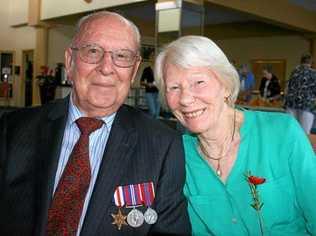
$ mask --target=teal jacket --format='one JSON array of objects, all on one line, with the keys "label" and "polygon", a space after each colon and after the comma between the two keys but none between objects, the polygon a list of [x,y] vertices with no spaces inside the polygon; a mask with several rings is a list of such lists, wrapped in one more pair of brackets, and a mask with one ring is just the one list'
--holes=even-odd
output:
[{"label": "teal jacket", "polygon": [[193,229],[193,235],[240,236],[249,235],[254,236],[261,235],[257,211],[251,207],[253,201],[249,186],[245,176],[246,171],[251,171],[252,175],[265,178],[266,182],[257,186],[260,200],[263,204],[260,213],[263,219],[264,229],[264,235],[287,236],[316,235],[316,158],[308,139],[299,125],[293,118],[286,114],[249,111],[243,111],[245,119],[240,131],[241,135],[241,142],[236,161],[225,184],[217,177],[213,170],[197,152],[197,136],[187,134],[183,136],[186,160],[186,181],[184,192],[188,200],[188,210]]}]

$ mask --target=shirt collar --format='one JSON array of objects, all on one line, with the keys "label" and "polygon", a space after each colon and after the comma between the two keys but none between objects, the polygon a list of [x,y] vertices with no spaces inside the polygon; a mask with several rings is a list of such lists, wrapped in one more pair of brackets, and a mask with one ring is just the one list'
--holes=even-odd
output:
[{"label": "shirt collar", "polygon": [[[69,101],[68,118],[67,123],[68,125],[72,125],[78,118],[83,117],[84,117],[84,115],[80,110],[73,102],[72,96],[72,92],[71,92]],[[116,115],[116,112],[113,113],[107,116],[100,117],[99,119],[100,119],[109,127],[111,127],[113,122]]]}]

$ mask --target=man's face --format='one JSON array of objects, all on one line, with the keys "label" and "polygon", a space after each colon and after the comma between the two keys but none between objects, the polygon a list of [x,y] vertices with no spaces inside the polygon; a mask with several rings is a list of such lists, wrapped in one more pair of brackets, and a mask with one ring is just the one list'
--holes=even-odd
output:
[{"label": "man's face", "polygon": [[[94,64],[85,63],[79,55],[79,51],[68,48],[65,54],[67,75],[69,80],[73,82],[73,101],[86,116],[95,117],[103,116],[111,114],[117,111],[124,102],[127,96],[132,82],[136,74],[140,62],[138,59],[130,68],[122,68],[115,65],[112,59],[111,53],[107,52],[99,63]],[[75,40],[73,46],[77,48],[87,45],[98,45],[105,51],[114,51],[120,49],[127,49],[137,53],[137,44],[134,37],[134,34],[131,28],[117,18],[112,16],[102,16],[91,20],[82,25],[78,36]]]},{"label": "man's face", "polygon": [[269,80],[272,79],[272,73],[268,72],[270,71],[264,70],[263,70],[262,74],[263,72],[263,77],[264,77]]},{"label": "man's face", "polygon": [[243,67],[241,69],[241,74],[243,75],[247,75],[248,71],[247,68]]}]

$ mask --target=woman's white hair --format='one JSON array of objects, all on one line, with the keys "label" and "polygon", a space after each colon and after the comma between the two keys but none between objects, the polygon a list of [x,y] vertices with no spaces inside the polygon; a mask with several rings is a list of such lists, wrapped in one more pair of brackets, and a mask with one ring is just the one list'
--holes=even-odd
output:
[{"label": "woman's white hair", "polygon": [[167,64],[172,64],[188,69],[191,67],[207,67],[216,73],[220,82],[230,91],[230,95],[227,101],[230,106],[234,106],[236,100],[239,92],[240,83],[239,76],[235,68],[229,61],[221,49],[211,40],[202,36],[183,36],[167,45],[158,55],[155,62],[155,78],[159,87],[159,91],[161,92],[162,98],[165,98],[164,69]]}]

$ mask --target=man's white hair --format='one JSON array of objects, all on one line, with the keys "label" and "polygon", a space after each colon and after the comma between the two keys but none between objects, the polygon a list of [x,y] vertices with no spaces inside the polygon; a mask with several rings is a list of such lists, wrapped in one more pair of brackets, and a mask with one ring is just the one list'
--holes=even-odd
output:
[{"label": "man's white hair", "polygon": [[82,25],[83,25],[91,20],[101,17],[107,17],[111,16],[116,17],[122,22],[124,23],[131,28],[134,33],[135,41],[137,46],[137,50],[140,50],[141,38],[141,36],[138,27],[131,21],[119,14],[114,12],[106,11],[101,11],[93,13],[92,13],[81,18],[78,22],[75,29],[75,33],[72,39],[72,44],[74,43],[80,34]]}]

